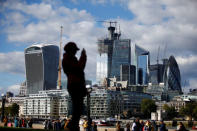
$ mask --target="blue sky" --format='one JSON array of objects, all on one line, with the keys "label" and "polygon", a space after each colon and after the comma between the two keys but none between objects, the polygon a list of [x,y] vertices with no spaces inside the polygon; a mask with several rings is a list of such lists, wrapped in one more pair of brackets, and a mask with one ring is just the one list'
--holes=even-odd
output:
[{"label": "blue sky", "polygon": [[[112,21],[117,21],[120,26],[123,38],[128,38],[132,40],[132,45],[137,44],[150,51],[151,53],[151,62],[152,64],[156,63],[156,56],[159,45],[160,47],[160,59],[174,55],[179,65],[181,72],[183,84],[186,79],[186,89],[193,88],[197,88],[197,49],[196,45],[197,41],[197,17],[194,12],[196,11],[197,5],[197,1],[193,0],[156,0],[90,0],[35,0],[31,1],[19,0],[1,0],[0,3],[0,93],[8,91],[18,92],[19,86],[25,79],[24,50],[26,48],[34,43],[48,43],[59,44],[60,26],[63,25],[63,42],[64,44],[69,41],[76,41],[80,48],[86,48],[88,56],[88,61],[86,69],[86,78],[88,79],[95,80],[96,68],[96,53],[97,49],[96,42],[98,38],[105,37],[107,34],[107,23],[96,22],[101,20]],[[164,54],[164,49],[166,46],[166,51]]]}]

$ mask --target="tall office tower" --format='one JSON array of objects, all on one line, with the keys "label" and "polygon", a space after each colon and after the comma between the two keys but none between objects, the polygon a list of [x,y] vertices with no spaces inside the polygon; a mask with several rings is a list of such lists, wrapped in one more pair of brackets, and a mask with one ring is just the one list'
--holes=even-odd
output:
[{"label": "tall office tower", "polygon": [[146,92],[152,95],[153,95],[153,97],[159,100],[165,101],[169,101],[173,99],[173,97],[178,95],[182,94],[181,85],[181,80],[180,71],[177,63],[174,57],[172,56],[171,55],[169,59],[163,59],[163,64],[159,64],[153,65],[150,66],[150,77],[149,81],[150,83]]},{"label": "tall office tower", "polygon": [[182,93],[181,84],[181,77],[179,68],[177,63],[174,57],[175,56],[170,56],[170,57],[167,64],[166,64],[164,72],[164,84],[167,89],[167,90],[178,91],[180,93]]},{"label": "tall office tower", "polygon": [[137,80],[135,80],[136,74],[136,70],[134,65],[121,65],[120,72],[120,81],[128,81],[128,85],[135,85],[135,81]]},{"label": "tall office tower", "polygon": [[117,40],[114,40],[113,46],[112,61],[111,72],[109,77],[111,78],[116,77],[118,81],[119,79],[120,81],[120,68],[122,64],[127,65],[125,64],[130,65],[131,63],[131,51],[130,40],[128,39],[121,39]]},{"label": "tall office tower", "polygon": [[108,26],[109,35],[107,38],[98,40],[98,46],[97,65],[97,74],[96,72],[97,82],[100,84],[98,85],[103,85],[104,80],[105,78],[109,78],[116,77],[118,81],[119,79],[120,81],[120,65],[123,64],[129,64],[130,66],[131,52],[130,39],[120,39],[120,33],[116,33],[116,28],[111,26],[109,28]]},{"label": "tall office tower", "polygon": [[49,44],[45,45],[44,44],[42,45],[33,45],[25,49],[25,58],[26,74],[27,94],[34,94],[39,92],[37,91],[56,89],[58,73],[58,64],[59,54],[59,50],[58,46]]},{"label": "tall office tower", "polygon": [[149,83],[156,84],[163,83],[163,79],[164,69],[165,65],[163,64],[157,64],[153,65],[150,65],[149,70],[150,74],[149,75]]},{"label": "tall office tower", "polygon": [[[144,85],[148,84],[149,66],[150,64],[150,55],[149,51],[146,51],[146,50],[142,48],[137,45],[135,45],[135,61],[134,61],[136,68],[136,84]],[[143,73],[141,74],[142,76],[142,78],[139,78],[139,73]],[[140,84],[139,82],[140,79]]]}]

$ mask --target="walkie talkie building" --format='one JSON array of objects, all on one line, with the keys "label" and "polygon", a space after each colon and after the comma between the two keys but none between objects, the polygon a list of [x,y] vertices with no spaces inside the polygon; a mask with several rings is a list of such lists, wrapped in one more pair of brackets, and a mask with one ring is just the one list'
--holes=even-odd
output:
[{"label": "walkie talkie building", "polygon": [[58,46],[50,44],[46,44],[41,45],[33,45],[25,49],[25,58],[26,74],[27,94],[34,94],[39,92],[37,91],[56,89],[58,74],[58,64],[59,54],[59,50]]}]

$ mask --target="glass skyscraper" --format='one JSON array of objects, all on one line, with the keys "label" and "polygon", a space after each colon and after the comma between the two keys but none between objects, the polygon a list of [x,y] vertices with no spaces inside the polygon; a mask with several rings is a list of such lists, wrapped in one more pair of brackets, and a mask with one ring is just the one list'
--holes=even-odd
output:
[{"label": "glass skyscraper", "polygon": [[26,74],[27,94],[34,94],[39,92],[37,91],[56,89],[58,73],[58,68],[59,50],[58,46],[54,45],[46,44],[48,45],[33,45],[25,49],[25,58]]},{"label": "glass skyscraper", "polygon": [[157,100],[168,101],[172,100],[174,96],[176,96],[182,94],[181,84],[181,80],[180,71],[177,63],[174,57],[175,56],[170,56],[170,58],[168,59],[163,59],[163,64],[159,64],[153,65],[150,66],[149,85],[147,90],[145,91],[148,93],[153,95]]},{"label": "glass skyscraper", "polygon": [[149,75],[149,83],[156,84],[163,83],[163,77],[165,65],[163,64],[156,64],[154,65],[150,65],[149,70],[150,74]]},{"label": "glass skyscraper", "polygon": [[130,65],[131,57],[131,52],[130,41],[129,39],[125,39],[123,40],[115,40],[113,44],[114,44],[113,47],[112,60],[111,73],[109,77],[111,78],[116,77],[119,81],[120,79],[120,69],[121,65]]},{"label": "glass skyscraper", "polygon": [[140,47],[137,45],[135,45],[135,61],[134,61],[136,68],[136,84],[145,85],[149,84],[148,83],[149,68],[150,62],[150,55],[149,51],[146,50],[141,47]]},{"label": "glass skyscraper", "polygon": [[170,56],[170,59],[169,57],[168,63],[165,68],[164,75],[164,83],[167,89],[167,90],[171,90],[175,91],[174,90],[179,91],[179,93],[182,93],[181,84],[181,77],[179,68],[177,63],[174,57],[175,56]]},{"label": "glass skyscraper", "polygon": [[120,34],[116,33],[115,32],[115,27],[110,26],[108,29],[109,33],[109,37],[104,39],[98,40],[98,46],[97,65],[97,71],[96,78],[97,76],[97,81],[101,86],[103,83],[105,78],[111,78],[116,77],[118,81],[119,79],[120,81],[120,69],[121,65],[130,65],[131,63],[131,52],[130,39],[120,39]]}]

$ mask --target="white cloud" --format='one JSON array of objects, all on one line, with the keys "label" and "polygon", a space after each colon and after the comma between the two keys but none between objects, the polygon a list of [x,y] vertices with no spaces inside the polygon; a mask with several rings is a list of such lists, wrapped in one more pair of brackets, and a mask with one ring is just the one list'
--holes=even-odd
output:
[{"label": "white cloud", "polygon": [[[96,59],[95,61],[96,56],[97,48],[96,44],[97,38],[103,36],[104,30],[96,27],[95,25],[94,18],[88,13],[84,10],[71,9],[61,6],[57,8],[54,8],[46,3],[28,5],[24,3],[19,2],[19,3],[12,4],[8,6],[8,3],[5,7],[15,11],[20,11],[21,15],[24,14],[25,18],[30,22],[25,25],[24,23],[16,23],[11,26],[7,27],[8,40],[13,43],[17,42],[22,43],[31,44],[35,42],[40,43],[51,43],[59,45],[60,33],[60,26],[63,26],[63,45],[69,41],[75,41],[80,48],[85,48],[87,52],[88,58],[86,71],[87,79],[94,79],[96,70]],[[21,68],[22,67],[14,68],[15,63],[9,66],[9,62],[5,71],[13,71]],[[3,60],[0,60],[3,66],[5,59],[12,54],[9,53],[7,54],[3,54]],[[37,22],[33,22],[35,21],[30,16],[35,17]],[[43,10],[38,11],[41,7]],[[41,16],[46,15],[45,18]],[[33,10],[37,10],[34,13]],[[24,62],[24,57],[22,61]],[[43,11],[42,13],[39,11]],[[11,19],[7,19],[8,21]],[[79,55],[80,51],[78,54]],[[23,65],[24,68],[24,63]]]},{"label": "white cloud", "polygon": [[[120,24],[123,37],[131,38],[133,43],[136,43],[142,46],[151,52],[152,65],[156,62],[157,49],[160,45],[160,58],[163,58],[165,44],[167,45],[166,56],[174,55],[180,67],[183,78],[188,78],[196,80],[192,72],[195,72],[195,66],[197,66],[197,59],[196,61],[197,51],[196,45],[197,37],[197,15],[194,13],[197,7],[197,2],[194,0],[156,0],[112,0],[108,1],[104,0],[97,1],[93,0],[89,2],[94,2],[98,4],[114,3],[119,4],[117,3],[125,4],[128,8],[135,16],[133,20],[116,19]],[[9,42],[25,43],[29,44],[35,42],[53,43],[58,44],[59,42],[60,30],[60,26],[63,25],[63,42],[64,44],[69,41],[75,41],[80,48],[86,48],[88,56],[88,61],[86,69],[86,73],[89,79],[95,77],[96,67],[96,56],[97,48],[96,44],[97,38],[107,35],[106,34],[107,29],[97,28],[93,16],[85,10],[70,9],[61,5],[56,7],[48,3],[33,4],[29,5],[23,2],[14,2],[8,1],[3,7],[14,11],[17,14],[11,13],[13,17],[9,19],[7,17],[7,21],[13,21],[13,24],[6,28]],[[0,64],[5,63],[4,57],[8,55],[0,53]],[[17,72],[13,65],[8,66],[5,70],[9,70],[13,72]],[[30,21],[25,25],[23,22]],[[80,1],[74,0],[75,3]],[[21,70],[21,68],[18,64],[19,69]],[[18,71],[23,72],[25,71]]]},{"label": "white cloud", "polygon": [[191,56],[179,57],[181,56],[177,57],[176,58],[177,62],[182,72],[182,76],[186,76],[185,79],[188,79],[194,77],[192,78],[197,78],[197,72],[196,68],[197,64],[197,55],[189,55]]},{"label": "white cloud", "polygon": [[7,93],[8,91],[14,93],[14,95],[18,95],[19,93],[20,85],[11,85],[13,86],[9,86],[7,89]]},{"label": "white cloud", "polygon": [[146,24],[160,23],[163,19],[163,18],[167,16],[167,15],[164,10],[162,5],[159,1],[151,0],[131,0],[130,2],[129,0],[128,7],[131,11],[133,13],[136,15],[136,20],[141,23]]},{"label": "white cloud", "polygon": [[24,65],[25,65],[24,62],[24,53],[22,52],[11,52],[7,53],[0,53],[0,72],[7,72],[16,74],[20,74],[24,75],[24,68],[25,70]]},{"label": "white cloud", "polygon": [[34,4],[29,5],[24,2],[23,3],[18,1],[7,1],[6,3],[5,1],[4,7],[10,9],[23,12],[28,15],[30,15],[34,17],[41,19],[39,20],[44,20],[49,18],[55,16],[55,12],[53,10],[51,5],[46,3]]},{"label": "white cloud", "polygon": [[[94,24],[92,16],[84,10],[70,9],[62,6],[56,9],[53,9],[51,5],[44,3],[28,5],[24,3],[15,3],[15,4],[8,2],[10,4],[5,4],[5,7],[18,12],[18,16],[25,16],[21,14],[25,14],[26,18],[30,21],[26,26],[24,26],[25,24],[20,22],[20,24],[18,24],[16,20],[14,24],[13,24],[7,27],[6,29],[8,36],[8,40],[11,42],[34,43],[32,42],[50,42],[59,41],[59,35],[60,29],[59,31],[60,26],[64,26],[64,35],[66,35],[69,39],[73,38],[75,34],[72,33],[76,33],[78,34],[82,32],[86,34],[87,36],[92,34],[87,34],[88,32],[84,32],[87,31],[93,28]],[[11,19],[7,18],[6,21],[12,21]],[[34,21],[38,21],[39,22],[34,22]],[[20,10],[21,13],[19,13]]]}]

